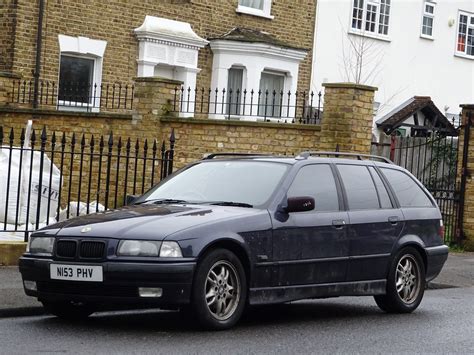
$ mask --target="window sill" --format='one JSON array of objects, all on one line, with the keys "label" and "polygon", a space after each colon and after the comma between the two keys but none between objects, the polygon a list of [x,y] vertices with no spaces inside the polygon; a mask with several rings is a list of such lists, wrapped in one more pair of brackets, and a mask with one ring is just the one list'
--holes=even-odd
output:
[{"label": "window sill", "polygon": [[365,37],[382,41],[387,42],[391,42],[391,40],[388,36],[375,34],[369,32],[353,30],[354,29],[349,29],[348,33],[354,35],[358,36]]},{"label": "window sill", "polygon": [[264,18],[269,19],[274,19],[274,16],[273,16],[268,13],[266,13],[262,10],[260,10],[248,7],[238,5],[236,12],[238,13],[250,15]]},{"label": "window sill", "polygon": [[455,52],[454,56],[470,60],[474,60],[474,56],[471,56],[464,53]]},{"label": "window sill", "polygon": [[435,40],[433,36],[430,36],[421,34],[420,37],[420,38],[433,41]]}]

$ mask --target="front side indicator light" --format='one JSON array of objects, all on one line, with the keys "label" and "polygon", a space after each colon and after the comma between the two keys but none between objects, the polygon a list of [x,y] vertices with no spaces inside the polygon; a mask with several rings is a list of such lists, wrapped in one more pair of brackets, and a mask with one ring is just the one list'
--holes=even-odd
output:
[{"label": "front side indicator light", "polygon": [[155,288],[143,287],[139,287],[138,289],[139,295],[140,297],[149,298],[158,298],[162,297],[162,288]]},{"label": "front side indicator light", "polygon": [[178,243],[173,241],[164,241],[161,246],[160,253],[159,257],[173,257],[178,258],[183,257],[181,249]]}]

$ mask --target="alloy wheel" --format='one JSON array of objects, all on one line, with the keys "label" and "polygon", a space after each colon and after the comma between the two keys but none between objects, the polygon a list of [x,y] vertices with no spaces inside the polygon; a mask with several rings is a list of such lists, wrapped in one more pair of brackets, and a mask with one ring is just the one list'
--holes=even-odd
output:
[{"label": "alloy wheel", "polygon": [[240,280],[237,272],[234,266],[229,261],[221,260],[215,263],[210,269],[207,276],[205,284],[205,297],[208,308],[213,317],[219,320],[225,320],[231,317],[237,308],[241,297]]},{"label": "alloy wheel", "polygon": [[421,283],[420,270],[417,261],[412,254],[405,254],[399,261],[397,265],[396,274],[396,290],[400,298],[404,303],[409,304],[413,303],[417,298],[420,291]]}]

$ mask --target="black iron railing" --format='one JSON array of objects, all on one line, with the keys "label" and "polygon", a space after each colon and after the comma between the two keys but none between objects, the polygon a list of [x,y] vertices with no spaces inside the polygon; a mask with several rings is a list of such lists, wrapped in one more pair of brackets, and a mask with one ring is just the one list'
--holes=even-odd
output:
[{"label": "black iron railing", "polygon": [[53,133],[49,136],[44,128],[40,133],[33,130],[29,139],[24,129],[17,138],[12,128],[7,136],[0,125],[0,214],[0,232],[14,232],[25,233],[25,241],[30,232],[48,224],[75,216],[119,207],[126,204],[127,196],[142,194],[173,171],[175,132],[171,133],[168,144],[164,141],[134,140],[110,135],[97,137],[84,135],[80,136]]},{"label": "black iron railing", "polygon": [[320,124],[322,119],[322,92],[294,92],[251,90],[214,89],[197,88],[193,89],[181,87],[176,87],[174,91],[173,112],[185,114],[202,114],[207,115],[211,118],[218,118],[235,119],[249,117],[259,120],[275,122],[307,124]]},{"label": "black iron railing", "polygon": [[[88,83],[57,83],[53,81],[40,80],[39,84],[38,93],[38,102],[39,106],[54,106],[58,108],[70,108],[88,111],[96,111],[100,109],[111,110],[129,110],[133,109],[134,94],[134,84],[111,83],[94,84]],[[34,80],[15,80],[12,87],[11,98],[12,103],[32,105],[34,100]]]}]

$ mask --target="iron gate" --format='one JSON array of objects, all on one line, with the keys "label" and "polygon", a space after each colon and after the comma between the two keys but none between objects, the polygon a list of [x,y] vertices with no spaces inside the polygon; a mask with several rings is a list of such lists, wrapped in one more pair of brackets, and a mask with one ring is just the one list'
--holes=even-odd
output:
[{"label": "iron gate", "polygon": [[[465,182],[459,179],[458,169],[464,169],[465,160],[464,155],[468,148],[468,140],[464,140],[463,144],[460,144],[459,133],[462,127],[458,127],[455,134],[448,134],[442,130],[427,133],[425,137],[382,136],[380,142],[372,142],[372,154],[383,156],[388,158],[398,165],[408,170],[422,182],[431,193],[437,202],[442,214],[445,227],[445,244],[460,244],[463,237],[462,232],[462,219],[464,199],[463,195]],[[472,122],[467,119],[466,134],[470,128]],[[464,147],[463,152],[459,150]]]}]

